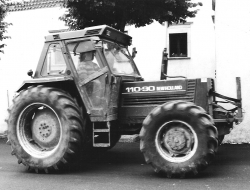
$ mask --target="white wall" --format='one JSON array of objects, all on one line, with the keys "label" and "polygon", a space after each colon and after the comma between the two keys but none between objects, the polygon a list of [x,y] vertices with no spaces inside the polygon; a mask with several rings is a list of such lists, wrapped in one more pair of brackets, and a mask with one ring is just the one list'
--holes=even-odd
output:
[{"label": "white wall", "polygon": [[[168,74],[173,76],[182,75],[191,78],[210,77],[215,78],[215,34],[214,25],[212,21],[212,0],[198,0],[203,2],[203,6],[197,7],[200,9],[196,17],[186,20],[192,22],[189,35],[190,49],[188,50],[190,55],[191,59],[181,60],[169,60],[168,65]],[[169,46],[168,40],[168,36],[170,32],[184,30],[185,25],[180,26],[168,27],[166,22],[165,26],[155,22],[151,24],[144,27],[136,28],[134,26],[130,26],[126,27],[127,33],[133,37],[133,43],[130,49],[135,46],[138,52],[135,61],[141,73],[145,80],[160,80],[160,71],[162,56],[162,52],[164,48]]]},{"label": "white wall", "polygon": [[29,69],[35,70],[41,51],[43,46],[44,38],[48,33],[49,30],[65,28],[64,22],[58,20],[59,16],[60,16],[64,13],[64,9],[58,7],[56,8],[38,9],[34,10],[15,12],[11,12],[6,16],[6,21],[11,23],[14,25],[9,27],[8,31],[8,35],[10,35],[12,39],[4,41],[7,45],[4,50],[6,54],[1,54],[0,66],[0,106],[0,134],[6,129],[6,124],[4,120],[7,114],[6,110],[8,106],[7,94],[7,90],[9,91],[10,101],[11,102],[14,92],[22,83],[23,80],[31,79],[26,74]]},{"label": "white wall", "polygon": [[231,134],[227,136],[226,141],[238,143],[245,142],[250,142],[250,128],[249,124],[250,120],[250,103],[249,99],[250,93],[250,50],[250,9],[249,11],[250,4],[250,0],[238,0],[237,2],[233,0],[217,0],[216,3],[216,53],[217,75],[217,88],[220,93],[223,93],[236,98],[236,92],[235,77],[241,77],[242,85],[242,91],[243,107],[245,112],[245,118],[242,124],[235,127]]},{"label": "white wall", "polygon": [[170,25],[167,30],[167,46],[169,49],[169,41],[168,37],[169,33],[173,33],[188,32],[188,56],[191,59],[181,59],[169,60],[168,75],[173,76],[185,76],[188,78],[202,78],[206,77],[215,78],[215,34],[214,25],[212,19],[212,4],[211,0],[202,0],[203,6],[199,7],[199,10],[195,18],[186,19],[193,23],[189,25]]},{"label": "white wall", "polygon": [[[185,76],[189,78],[210,77],[215,78],[215,34],[214,25],[212,21],[212,0],[202,0],[203,6],[199,7],[199,11],[195,18],[190,19],[186,20],[194,22],[190,26],[188,37],[189,37],[190,49],[188,50],[190,55],[191,59],[181,60],[169,60],[168,70],[168,74],[173,76],[180,75]],[[164,48],[169,46],[168,40],[169,41],[168,37],[169,33],[176,31],[176,32],[184,30],[189,26],[185,25],[167,26],[167,23],[164,25],[163,26],[156,22],[152,24],[144,27],[138,28],[131,26],[126,27],[128,34],[133,37],[133,44],[131,50],[133,46],[137,48],[138,53],[135,59],[137,65],[143,77],[147,80],[158,80],[160,77],[160,69],[162,57],[162,52]]]},{"label": "white wall", "polygon": [[157,22],[155,22],[151,24],[144,27],[136,28],[134,26],[130,26],[126,27],[127,32],[128,30],[128,35],[132,36],[133,40],[132,44],[129,49],[130,49],[130,53],[133,47],[135,47],[138,52],[134,60],[142,76],[145,80],[159,80],[160,78],[161,67],[162,53],[166,43],[166,25],[162,25]]}]

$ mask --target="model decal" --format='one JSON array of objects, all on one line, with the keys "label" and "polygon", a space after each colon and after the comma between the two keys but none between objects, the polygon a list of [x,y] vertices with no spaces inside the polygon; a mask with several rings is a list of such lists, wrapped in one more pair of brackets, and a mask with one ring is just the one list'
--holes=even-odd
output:
[{"label": "model decal", "polygon": [[178,91],[183,89],[184,88],[180,85],[176,85],[178,86],[149,86],[137,87],[139,86],[135,87],[127,87],[126,90],[127,93],[136,92],[145,92],[160,91]]}]

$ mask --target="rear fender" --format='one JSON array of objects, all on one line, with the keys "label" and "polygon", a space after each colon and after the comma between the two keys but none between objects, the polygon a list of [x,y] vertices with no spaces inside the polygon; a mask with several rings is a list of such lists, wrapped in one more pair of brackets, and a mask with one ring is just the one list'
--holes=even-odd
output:
[{"label": "rear fender", "polygon": [[74,77],[66,76],[60,76],[58,77],[53,77],[43,78],[28,80],[24,81],[20,88],[16,91],[18,93],[24,89],[26,89],[31,86],[45,85],[46,86],[53,87],[64,90],[65,91],[69,93],[72,97],[76,98],[77,102],[81,107],[85,109],[87,113],[90,113],[90,109],[88,105],[88,101],[85,96],[82,95],[84,94],[81,94],[79,89],[73,78]]},{"label": "rear fender", "polygon": [[55,83],[62,83],[66,81],[70,81],[74,82],[73,77],[68,77],[70,76],[64,77],[66,76],[62,76],[58,77],[54,77],[42,78],[29,80],[25,80],[21,86],[20,86],[16,92],[20,92],[20,91],[29,87],[30,86],[37,85],[41,85],[48,84],[53,85]]}]

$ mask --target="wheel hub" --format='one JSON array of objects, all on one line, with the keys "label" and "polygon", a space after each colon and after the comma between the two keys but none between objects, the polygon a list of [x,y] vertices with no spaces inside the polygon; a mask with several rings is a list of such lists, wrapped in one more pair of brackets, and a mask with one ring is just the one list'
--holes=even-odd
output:
[{"label": "wheel hub", "polygon": [[191,126],[186,123],[182,121],[176,120],[171,121],[167,122],[161,126],[156,135],[156,146],[161,155],[166,159],[175,162],[181,162],[186,160],[191,157],[194,153],[196,148],[197,148],[197,137],[194,132]]},{"label": "wheel hub", "polygon": [[39,128],[39,132],[40,134],[43,139],[48,138],[51,134],[52,132],[51,131],[54,125],[50,123],[41,123]]},{"label": "wheel hub", "polygon": [[59,141],[60,134],[59,136],[60,131],[58,127],[56,126],[59,126],[58,120],[53,112],[49,109],[42,109],[44,110],[40,110],[36,113],[32,122],[32,127],[31,125],[32,133],[32,137],[36,142],[36,143],[45,148],[51,148],[55,146],[56,146]]},{"label": "wheel hub", "polygon": [[180,151],[186,146],[187,142],[187,138],[185,137],[185,133],[180,129],[175,128],[170,130],[169,130],[165,136],[164,139],[164,144],[167,148],[172,150],[175,151]]}]

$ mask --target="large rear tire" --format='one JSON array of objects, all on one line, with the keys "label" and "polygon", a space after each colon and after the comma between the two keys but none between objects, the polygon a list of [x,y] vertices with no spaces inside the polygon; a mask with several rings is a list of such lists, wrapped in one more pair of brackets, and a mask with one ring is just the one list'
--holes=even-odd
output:
[{"label": "large rear tire", "polygon": [[218,144],[217,140],[218,136],[216,127],[213,125],[213,121],[211,117],[205,113],[203,109],[189,102],[176,101],[164,104],[151,111],[151,112],[144,121],[140,134],[140,149],[144,155],[146,162],[152,165],[155,171],[155,172],[163,174],[170,178],[173,177],[185,177],[190,174],[195,175],[204,169],[210,164],[217,150]]},{"label": "large rear tire", "polygon": [[14,98],[12,107],[8,109],[9,113],[8,124],[8,142],[11,144],[12,154],[16,156],[19,164],[22,163],[29,169],[33,169],[37,172],[40,170],[44,170],[47,174],[49,170],[57,170],[66,164],[70,163],[75,158],[79,155],[84,138],[85,122],[81,115],[77,104],[70,95],[59,89],[40,86],[36,87],[31,87],[20,92],[18,96]]}]

